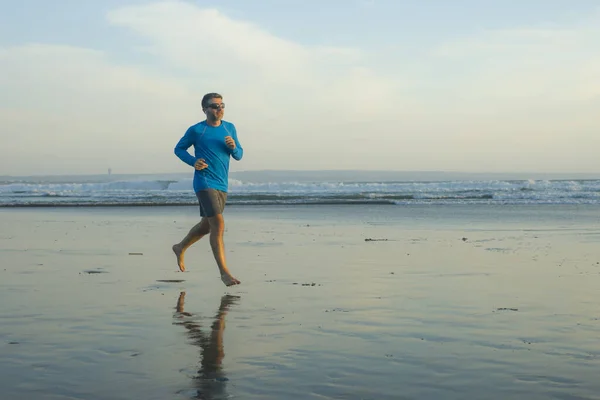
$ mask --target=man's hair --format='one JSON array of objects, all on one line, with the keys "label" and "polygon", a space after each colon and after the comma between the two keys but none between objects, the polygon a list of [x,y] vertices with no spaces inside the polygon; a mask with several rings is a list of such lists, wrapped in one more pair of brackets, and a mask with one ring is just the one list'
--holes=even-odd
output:
[{"label": "man's hair", "polygon": [[210,100],[216,98],[222,99],[223,98],[222,95],[221,95],[217,93],[208,93],[203,96],[201,104],[203,109],[207,107]]}]

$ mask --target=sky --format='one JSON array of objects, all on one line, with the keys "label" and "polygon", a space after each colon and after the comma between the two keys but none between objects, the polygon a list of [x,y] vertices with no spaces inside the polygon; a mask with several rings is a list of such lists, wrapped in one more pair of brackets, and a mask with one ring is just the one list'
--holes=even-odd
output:
[{"label": "sky", "polygon": [[83,1],[79,0],[0,0],[0,175],[101,174],[111,168],[114,173],[184,172],[191,169],[174,155],[173,148],[189,126],[205,119],[199,103],[206,92],[220,92],[227,105],[225,119],[235,124],[245,155],[241,161],[231,161],[231,170],[351,170],[600,173],[600,4],[595,0],[507,0],[503,1],[459,0],[284,0],[158,1],[124,0]]}]

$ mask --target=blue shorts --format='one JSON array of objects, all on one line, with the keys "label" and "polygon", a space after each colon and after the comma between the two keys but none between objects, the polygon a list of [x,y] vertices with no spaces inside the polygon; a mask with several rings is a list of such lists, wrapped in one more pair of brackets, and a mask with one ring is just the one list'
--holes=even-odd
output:
[{"label": "blue shorts", "polygon": [[219,214],[222,214],[224,210],[227,197],[227,193],[225,192],[214,189],[206,189],[195,192],[199,202],[200,214],[203,217],[212,217]]}]

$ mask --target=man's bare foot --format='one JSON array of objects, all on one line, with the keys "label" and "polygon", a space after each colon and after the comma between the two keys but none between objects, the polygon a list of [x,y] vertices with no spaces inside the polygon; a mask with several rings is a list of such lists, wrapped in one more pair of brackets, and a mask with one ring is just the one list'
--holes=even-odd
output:
[{"label": "man's bare foot", "polygon": [[226,286],[231,286],[236,285],[241,283],[240,281],[231,275],[229,274],[221,274],[221,279]]},{"label": "man's bare foot", "polygon": [[185,272],[184,257],[183,251],[181,247],[177,244],[172,246],[172,249],[175,254],[177,258],[177,263],[181,272]]}]

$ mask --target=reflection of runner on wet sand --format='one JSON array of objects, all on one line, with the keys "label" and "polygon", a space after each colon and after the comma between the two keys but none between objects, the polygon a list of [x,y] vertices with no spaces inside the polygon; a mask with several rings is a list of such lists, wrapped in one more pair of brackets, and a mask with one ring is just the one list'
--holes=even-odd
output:
[{"label": "reflection of runner on wet sand", "polygon": [[211,328],[211,332],[207,335],[201,328],[201,323],[199,319],[190,320],[189,318],[195,315],[184,311],[185,292],[181,292],[177,302],[176,309],[174,316],[176,320],[173,324],[184,326],[188,331],[187,333],[193,344],[197,345],[201,347],[201,367],[198,374],[195,378],[197,382],[197,398],[202,399],[213,399],[224,398],[226,381],[228,381],[222,368],[222,361],[224,356],[223,341],[223,333],[225,326],[225,316],[231,305],[235,304],[240,297],[238,296],[226,295],[222,296],[220,306],[214,318]]}]

